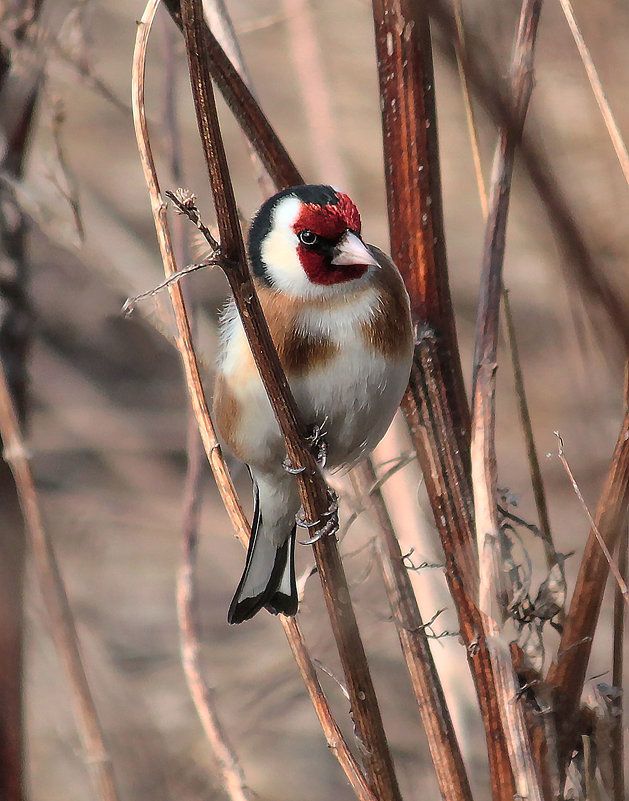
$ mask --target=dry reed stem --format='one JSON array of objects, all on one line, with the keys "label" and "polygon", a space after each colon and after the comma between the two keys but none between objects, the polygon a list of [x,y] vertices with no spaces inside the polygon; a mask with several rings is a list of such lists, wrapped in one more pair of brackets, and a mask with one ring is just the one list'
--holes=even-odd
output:
[{"label": "dry reed stem", "polygon": [[[502,290],[505,336],[511,357],[518,408],[526,449],[532,488],[539,521],[539,527],[544,547],[547,566],[549,570],[556,564],[556,553],[553,542],[544,487],[539,460],[535,443],[519,354],[516,332],[508,292],[503,281]],[[457,35],[455,46],[459,73],[468,129],[473,156],[479,199],[484,220],[488,218],[488,198],[481,164],[478,132],[472,106],[466,71],[467,51],[461,0],[455,0],[454,7]]]},{"label": "dry reed stem", "polygon": [[490,619],[500,622],[507,595],[499,544],[499,525],[496,498],[497,479],[495,449],[495,380],[499,323],[499,313],[507,219],[516,142],[520,138],[531,92],[534,46],[542,0],[524,0],[511,68],[514,126],[501,128],[493,164],[481,279],[480,296],[477,319],[474,365],[472,437],[472,478],[480,571],[479,600],[480,608]]},{"label": "dry reed stem", "polygon": [[526,798],[542,800],[544,794],[540,777],[543,765],[535,766],[532,745],[522,706],[517,700],[519,688],[508,649],[500,637],[509,591],[502,563],[497,502],[497,473],[495,447],[495,380],[499,324],[499,314],[508,209],[516,142],[520,138],[532,89],[534,47],[542,0],[524,0],[511,65],[511,84],[514,126],[501,128],[491,178],[475,345],[472,417],[471,460],[479,565],[479,607],[486,617],[487,642],[494,671],[495,688],[517,793]]},{"label": "dry reed stem", "polygon": [[444,551],[448,584],[456,607],[486,733],[493,796],[496,801],[511,801],[514,791],[512,771],[505,743],[505,734],[496,697],[491,656],[483,634],[485,624],[472,599],[476,597],[478,563],[475,555],[471,491],[469,480],[469,414],[463,385],[448,284],[443,230],[430,33],[425,9],[417,4],[377,1],[373,3],[380,82],[392,256],[406,279],[418,328],[414,364],[403,408],[421,464],[432,509]]},{"label": "dry reed stem", "polygon": [[[182,17],[195,109],[217,215],[223,266],[258,369],[283,436],[288,458],[294,466],[306,468],[296,476],[307,521],[313,523],[314,534],[324,526],[330,500],[325,483],[304,438],[304,427],[269,333],[247,264],[239,221],[217,114],[207,52],[204,48],[206,32],[200,0],[183,0]],[[314,550],[327,608],[351,699],[352,716],[365,750],[364,760],[368,781],[376,794],[383,799],[399,799],[399,791],[368,664],[360,636],[335,538],[325,536],[314,543]]]},{"label": "dry reed stem", "polygon": [[[183,360],[187,385],[204,446],[223,502],[241,543],[247,548],[250,528],[239,501],[216,439],[200,380],[190,334],[190,330],[180,287],[176,284],[169,287],[178,329],[177,345]],[[134,57],[133,100],[136,134],[143,170],[149,191],[158,240],[167,277],[176,271],[165,213],[151,151],[144,108],[144,66],[150,23],[149,10],[154,11],[157,0],[150,0],[138,30],[138,40]],[[339,761],[353,789],[360,801],[376,801],[355,759],[351,753],[331,713],[300,631],[295,620],[281,617],[281,621],[329,745]],[[210,717],[202,707],[198,712],[209,721]]]},{"label": "dry reed stem", "polygon": [[367,462],[354,469],[365,501],[371,503],[377,523],[376,552],[396,628],[423,723],[442,798],[446,801],[472,801],[472,795],[461,753],[441,684],[431,653],[423,621],[393,526],[383,497],[380,491],[380,484],[371,463]]},{"label": "dry reed stem", "polygon": [[570,0],[559,0],[584,66],[594,95],[607,129],[626,181],[629,183],[629,155],[621,133],[603,89],[599,76],[576,20]]},{"label": "dry reed stem", "polygon": [[[617,717],[613,724],[611,735],[612,744],[611,757],[613,776],[613,801],[625,801],[624,760],[624,731],[623,718],[625,706],[623,694],[624,681],[623,670],[624,633],[625,623],[625,610],[624,597],[617,586],[614,596],[613,633],[612,686],[621,690],[615,701],[615,713]],[[628,574],[629,525],[626,523],[619,545],[618,566],[622,577],[626,582]]]},{"label": "dry reed stem", "polygon": [[[602,551],[597,534],[593,527],[587,540],[575,587],[566,619],[555,663],[550,668],[547,681],[554,688],[556,696],[555,709],[562,761],[568,758],[572,747],[574,735],[574,715],[577,710],[584,684],[586,672],[609,569],[609,564]],[[595,527],[609,551],[613,552],[626,517],[629,498],[629,410],[626,410],[612,459],[598,503],[595,519]]]},{"label": "dry reed stem", "polygon": [[[194,622],[188,610],[192,596],[192,570],[193,544],[188,530],[184,548],[185,558],[178,579],[177,596],[181,635],[182,658],[185,674],[196,709],[221,772],[223,785],[234,801],[249,801],[251,797],[247,793],[238,760],[226,737],[215,710],[214,700],[201,674],[199,663],[199,644]],[[144,173],[148,187],[163,264],[168,279],[177,273],[170,235],[166,221],[166,207],[161,197],[147,130],[144,99],[145,64],[148,41],[154,17],[159,0],[149,0],[138,25],[133,63],[132,100],[137,141]],[[221,457],[210,419],[193,348],[189,323],[179,283],[171,283],[168,287],[177,323],[178,335],[176,343],[183,360],[187,384],[203,443],[218,484],[223,490],[227,499],[226,508],[232,520],[247,522],[231,482],[231,478]]]},{"label": "dry reed stem", "polygon": [[3,365],[0,360],[0,432],[4,446],[3,455],[13,474],[42,595],[50,618],[51,631],[59,657],[65,668],[71,689],[71,698],[96,796],[103,801],[119,801],[112,764],[105,746],[101,726],[86,676],[74,621],[52,543],[44,527],[32,474],[30,470],[27,449],[21,436],[17,414],[9,392]]},{"label": "dry reed stem", "polygon": [[597,524],[592,515],[572,471],[565,455],[564,446],[564,442],[559,432],[554,432],[559,441],[558,450],[558,456],[571,483],[573,489],[587,517],[594,535],[607,562],[616,582],[618,591],[626,604],[629,604],[629,590],[620,570],[616,564],[599,529]]}]

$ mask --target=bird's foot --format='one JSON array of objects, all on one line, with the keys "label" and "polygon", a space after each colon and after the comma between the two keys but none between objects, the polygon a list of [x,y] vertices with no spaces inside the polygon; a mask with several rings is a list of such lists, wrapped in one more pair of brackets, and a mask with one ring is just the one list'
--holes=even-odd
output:
[{"label": "bird's foot", "polygon": [[314,424],[306,438],[315,459],[320,468],[324,469],[326,464],[328,452],[328,447],[325,438],[325,427],[329,417],[326,416],[321,425]]},{"label": "bird's foot", "polygon": [[312,537],[300,542],[303,545],[312,545],[324,536],[329,536],[335,534],[339,527],[338,512],[338,501],[336,493],[328,487],[329,506],[327,510],[322,514],[320,519],[314,522],[307,521],[303,506],[296,516],[296,525],[309,529],[320,527]]},{"label": "bird's foot", "polygon": [[306,466],[295,467],[287,456],[282,462],[282,468],[288,473],[292,475],[298,475],[306,471]]}]

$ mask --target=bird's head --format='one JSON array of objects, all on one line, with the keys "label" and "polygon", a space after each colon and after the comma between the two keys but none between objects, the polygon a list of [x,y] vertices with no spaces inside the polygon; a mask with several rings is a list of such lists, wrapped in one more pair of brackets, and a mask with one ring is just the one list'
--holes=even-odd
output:
[{"label": "bird's head", "polygon": [[323,297],[342,286],[362,278],[371,270],[377,269],[379,265],[361,239],[361,222],[358,210],[349,197],[329,186],[321,185],[304,185],[291,188],[278,193],[263,204],[252,222],[249,233],[249,256],[255,275],[273,288],[300,297]]}]

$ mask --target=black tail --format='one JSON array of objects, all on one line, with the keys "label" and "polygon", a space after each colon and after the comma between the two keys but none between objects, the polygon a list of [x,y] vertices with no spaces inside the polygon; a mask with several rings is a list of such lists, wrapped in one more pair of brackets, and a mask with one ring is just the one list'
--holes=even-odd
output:
[{"label": "black tail", "polygon": [[244,571],[228,612],[228,623],[233,624],[240,623],[251,618],[264,607],[273,614],[295,615],[297,611],[298,603],[294,572],[295,526],[284,544],[277,548],[265,537],[260,509],[258,488],[254,480],[254,518]]}]

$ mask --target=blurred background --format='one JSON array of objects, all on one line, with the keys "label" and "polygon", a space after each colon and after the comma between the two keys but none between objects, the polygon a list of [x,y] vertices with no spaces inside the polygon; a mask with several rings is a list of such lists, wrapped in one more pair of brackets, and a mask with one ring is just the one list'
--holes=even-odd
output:
[{"label": "blurred background", "polygon": [[[120,314],[124,300],[160,282],[162,270],[130,113],[130,72],[139,3],[58,1],[43,4],[40,20],[46,79],[38,98],[24,177],[17,187],[19,200],[34,221],[28,243],[34,336],[29,354],[28,444],[48,530],[54,539],[123,798],[156,801],[220,798],[213,761],[185,684],[179,656],[175,601],[185,466],[187,401],[177,354],[170,343],[166,298],[143,300],[129,319]],[[574,288],[573,265],[523,162],[518,164],[514,179],[505,268],[557,550],[575,553],[565,568],[572,581],[589,527],[559,460],[554,430],[561,431],[570,463],[588,504],[594,507],[618,432],[622,407],[623,352],[607,318]],[[370,4],[366,0],[291,2],[229,0],[228,5],[258,100],[308,181],[338,184],[361,209],[365,239],[388,250],[378,91]],[[278,623],[266,613],[239,627],[228,627],[225,615],[245,557],[230,527],[208,469],[204,495],[198,568],[203,667],[250,784],[261,799],[351,799],[353,795],[326,744]],[[536,162],[557,191],[597,265],[620,296],[627,297],[629,193],[559,4],[548,0],[543,9],[537,49],[535,84],[527,125]],[[374,530],[368,514],[361,514],[342,542],[346,565],[404,797],[438,797],[421,725],[369,545]],[[92,792],[73,718],[69,689],[50,637],[47,618],[33,572],[28,570],[25,656],[26,742],[29,796],[35,801],[90,799]],[[470,380],[483,225],[453,44],[435,27],[435,76],[449,269],[466,380]],[[414,549],[413,562],[434,564],[413,573],[424,620],[446,608],[434,622],[436,654],[478,800],[489,796],[484,741],[440,565],[440,550],[415,462],[387,484],[404,550]],[[161,9],[152,34],[147,67],[147,112],[163,190],[182,184],[196,194],[206,223],[214,219],[188,86],[183,41]],[[629,130],[629,7],[618,0],[577,1],[574,7],[621,130]],[[508,355],[503,347],[498,375],[498,451],[500,483],[518,498],[518,514],[536,523]],[[475,0],[463,4],[470,49],[487,75],[506,75],[520,4]],[[222,274],[208,270],[185,279],[186,289],[199,311],[199,346],[211,395],[217,316],[228,290]],[[238,203],[247,219],[263,200],[245,143],[227,108],[220,109]],[[335,676],[340,672],[316,576],[307,582],[300,620],[313,655]],[[609,682],[611,595],[606,603],[588,674]],[[480,99],[474,100],[486,178],[497,135]],[[353,739],[347,703],[334,678],[320,676],[344,730]],[[375,458],[381,464],[410,448],[399,420]],[[321,70],[328,97],[313,97],[299,76],[306,57]],[[173,102],[183,179],[172,178],[169,104]],[[250,485],[245,471],[234,463],[234,476],[249,510]],[[313,558],[307,548],[298,549],[299,570]],[[342,509],[342,525],[353,510],[351,492]],[[533,560],[542,563],[539,545],[531,544]],[[185,261],[199,258],[192,244]]]}]

